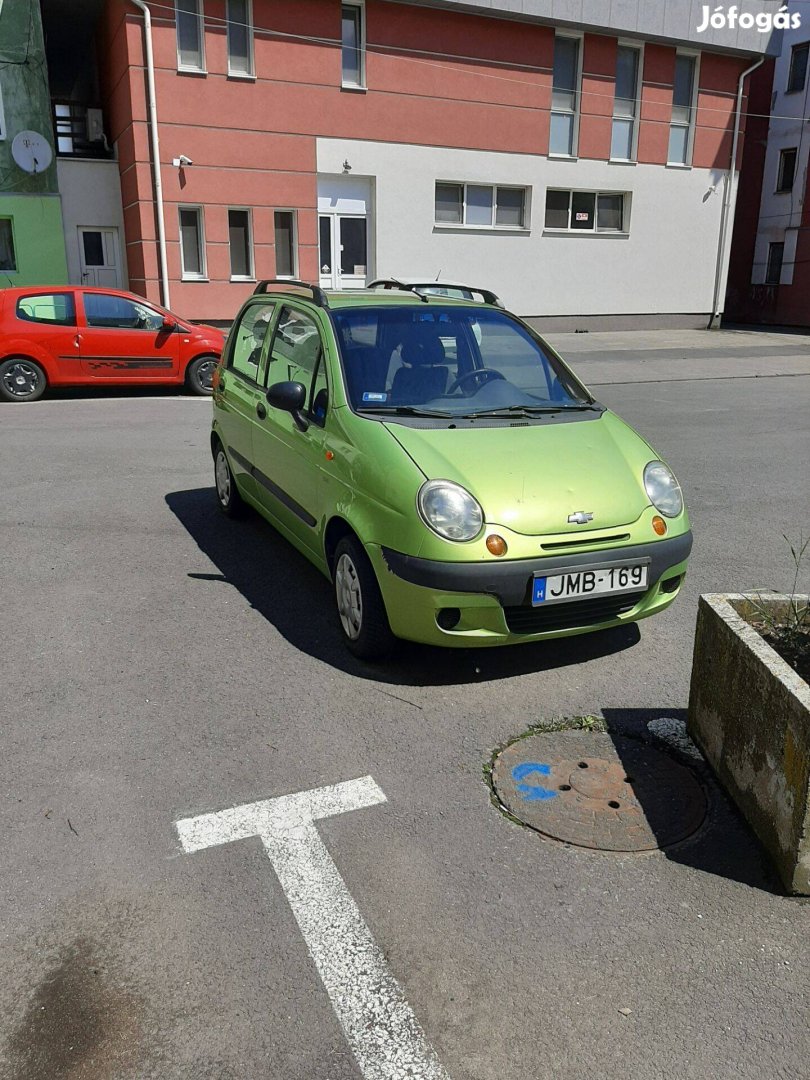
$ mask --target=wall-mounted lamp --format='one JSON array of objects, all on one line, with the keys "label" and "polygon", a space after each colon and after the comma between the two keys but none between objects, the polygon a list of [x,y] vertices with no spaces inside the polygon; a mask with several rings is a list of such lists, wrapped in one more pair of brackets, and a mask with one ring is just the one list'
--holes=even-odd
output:
[{"label": "wall-mounted lamp", "polygon": [[343,173],[346,174],[350,173],[352,167],[348,160],[349,159],[345,159],[343,163]]}]

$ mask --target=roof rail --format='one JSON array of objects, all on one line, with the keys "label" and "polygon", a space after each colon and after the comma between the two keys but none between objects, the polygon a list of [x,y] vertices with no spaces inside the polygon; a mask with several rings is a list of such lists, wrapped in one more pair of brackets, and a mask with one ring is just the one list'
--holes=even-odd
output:
[{"label": "roof rail", "polygon": [[[367,287],[371,289],[381,288],[385,290],[395,289],[404,291],[415,292],[424,299],[428,299],[428,295],[433,295],[440,300],[442,296],[434,294],[425,294],[418,291],[422,289],[427,289],[432,285],[442,287],[442,281],[432,282],[427,281],[415,283],[406,283],[394,278],[373,280]],[[448,285],[447,288],[464,288],[472,293],[476,293],[481,296],[484,303],[488,305],[503,308],[503,303],[497,295],[492,291],[469,285]]]},{"label": "roof rail", "polygon": [[320,287],[308,282],[290,278],[283,279],[266,279],[259,282],[254,290],[254,294],[262,294],[268,292],[268,286],[274,285],[288,287],[303,288],[311,291],[313,300],[316,305],[324,308],[330,306],[325,292]]}]

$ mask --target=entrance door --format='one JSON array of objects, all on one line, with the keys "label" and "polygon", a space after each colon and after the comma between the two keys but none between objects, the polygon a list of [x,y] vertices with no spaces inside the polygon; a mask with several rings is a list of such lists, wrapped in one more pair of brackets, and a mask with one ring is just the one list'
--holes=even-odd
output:
[{"label": "entrance door", "polygon": [[122,288],[117,228],[98,228],[80,227],[78,231],[82,284],[88,286],[110,288]]},{"label": "entrance door", "polygon": [[371,233],[372,209],[371,184],[370,179],[338,176],[321,176],[318,181],[320,283],[322,288],[345,289],[362,289],[372,275]]}]

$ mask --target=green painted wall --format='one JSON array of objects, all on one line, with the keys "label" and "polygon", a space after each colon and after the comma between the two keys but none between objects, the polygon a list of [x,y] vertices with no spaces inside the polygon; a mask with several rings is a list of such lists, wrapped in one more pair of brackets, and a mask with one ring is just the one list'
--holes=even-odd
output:
[{"label": "green painted wall", "polygon": [[27,174],[14,162],[11,151],[14,136],[21,130],[33,130],[44,136],[53,145],[51,109],[39,0],[5,0],[0,9],[0,92],[5,123],[4,138],[0,138],[0,218],[12,218],[17,272],[0,271],[0,286],[36,284],[67,283],[67,271],[60,201],[58,194],[55,150],[51,166],[42,174]]}]

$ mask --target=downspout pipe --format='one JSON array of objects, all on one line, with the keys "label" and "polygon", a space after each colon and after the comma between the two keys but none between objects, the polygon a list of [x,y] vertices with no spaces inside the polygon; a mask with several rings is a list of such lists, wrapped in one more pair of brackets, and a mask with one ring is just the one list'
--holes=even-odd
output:
[{"label": "downspout pipe", "polygon": [[722,211],[716,265],[714,290],[710,320],[707,329],[714,329],[720,316],[720,293],[726,261],[725,256],[726,239],[728,230],[736,168],[742,108],[744,83],[747,77],[765,62],[764,55],[758,61],[742,72],[739,78],[729,173],[726,181]]},{"label": "downspout pipe", "polygon": [[164,210],[160,158],[158,124],[152,41],[151,14],[147,4],[141,0],[128,0],[143,12],[144,20],[144,32],[151,152],[157,227],[162,304],[166,308],[170,308],[169,276],[168,271]]}]

